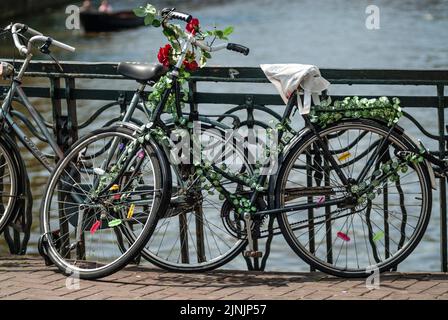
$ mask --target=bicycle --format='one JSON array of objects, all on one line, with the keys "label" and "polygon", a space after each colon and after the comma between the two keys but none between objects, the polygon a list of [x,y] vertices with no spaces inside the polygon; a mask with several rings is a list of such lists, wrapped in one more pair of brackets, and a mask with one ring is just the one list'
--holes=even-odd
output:
[{"label": "bicycle", "polygon": [[[13,37],[14,43],[20,53],[27,56],[17,76],[13,65],[5,62],[0,62],[0,74],[4,80],[12,79],[11,86],[4,99],[1,109],[1,113],[2,131],[0,144],[2,179],[1,183],[2,193],[2,212],[0,216],[0,234],[4,227],[17,216],[15,205],[18,198],[22,197],[21,184],[23,183],[24,167],[23,160],[19,153],[17,144],[13,139],[11,133],[20,141],[47,170],[51,171],[52,165],[44,154],[20,128],[15,122],[12,117],[12,101],[17,98],[26,108],[30,113],[45,138],[57,156],[62,157],[63,153],[46,127],[45,122],[43,118],[30,102],[21,87],[21,81],[32,57],[31,48],[34,42],[45,42],[40,48],[41,52],[47,52],[51,45],[70,51],[74,51],[74,48],[45,36],[33,29],[27,27],[21,24],[12,24],[3,29],[3,33],[11,33]],[[19,36],[26,32],[30,33],[33,37],[29,40],[27,48],[22,42]]]},{"label": "bicycle", "polygon": [[[190,46],[208,52],[226,49],[248,54],[249,48],[234,44],[209,45],[196,38],[195,32],[184,32],[178,37],[184,40],[176,60],[165,73],[170,81],[150,115],[151,122],[139,127],[127,122],[95,131],[79,140],[53,172],[44,198],[41,217],[46,232],[48,252],[60,269],[68,262],[58,248],[59,237],[53,238],[49,221],[53,198],[58,196],[55,186],[67,179],[60,174],[82,165],[91,144],[101,140],[108,157],[100,166],[88,165],[76,172],[90,180],[83,207],[97,206],[98,198],[87,199],[90,194],[106,199],[117,197],[121,202],[116,203],[113,228],[131,244],[135,241],[132,237],[134,210],[139,207],[138,219],[145,220],[145,207],[140,203],[149,191],[160,190],[164,199],[157,209],[157,216],[140,254],[155,264],[169,270],[186,271],[204,271],[222,266],[242,252],[247,257],[260,257],[262,253],[256,247],[254,240],[260,237],[260,228],[267,216],[276,216],[280,232],[294,252],[307,263],[324,272],[341,277],[365,277],[374,268],[384,271],[390,270],[410,254],[423,236],[431,213],[431,190],[434,174],[428,161],[434,161],[424,147],[406,134],[397,123],[400,113],[399,101],[383,98],[371,100],[347,99],[333,105],[323,103],[314,107],[311,114],[302,114],[306,126],[298,132],[292,130],[289,121],[301,98],[296,92],[290,96],[274,136],[279,143],[266,151],[266,163],[251,163],[247,148],[238,148],[236,135],[227,136],[219,127],[214,133],[198,129],[209,136],[203,144],[192,133],[196,123],[202,124],[197,108],[191,103],[187,119],[183,115],[180,71]],[[139,168],[148,156],[140,153],[148,147],[152,150],[155,162],[161,169],[161,185],[157,187],[144,182],[145,173]],[[168,21],[175,19],[190,23],[191,15],[164,8],[161,13],[164,31],[171,27]],[[91,210],[70,214],[77,217],[78,229],[83,229],[85,219],[101,220],[100,214]],[[221,234],[204,243],[203,231],[196,228],[205,222]],[[193,147],[186,151],[174,149],[171,136],[177,137],[187,135],[187,145]],[[215,155],[215,149],[229,148],[239,161]],[[168,125],[161,118],[168,105],[174,120]],[[176,162],[168,157],[174,155],[194,158],[188,163]],[[177,232],[166,232],[173,217],[178,219]],[[140,74],[139,69],[130,67],[127,74],[133,78]],[[197,221],[195,233],[187,228],[193,217]],[[268,174],[265,169],[270,167],[273,160],[277,168]],[[200,153],[199,160],[191,151],[196,146]],[[214,211],[215,221],[204,218]],[[383,211],[387,205],[398,209]],[[95,159],[95,151],[88,159]],[[224,227],[217,226],[218,220]]]},{"label": "bicycle", "polygon": [[[2,189],[2,208],[4,208],[0,217],[0,230],[12,220],[17,213],[14,207],[16,200],[23,196],[19,192],[24,173],[22,169],[24,165],[16,143],[11,137],[11,131],[50,173],[54,168],[49,159],[20,128],[12,118],[12,101],[17,100],[23,104],[30,113],[36,124],[41,134],[46,140],[53,151],[56,159],[64,160],[65,154],[47,128],[44,120],[28,99],[21,86],[21,81],[33,56],[33,44],[42,43],[38,50],[44,54],[51,54],[50,48],[53,46],[73,52],[75,48],[51,38],[21,23],[13,23],[3,30],[11,34],[16,48],[26,58],[17,74],[13,65],[2,62],[1,75],[6,79],[12,80],[10,89],[7,93],[1,109],[2,133],[0,143],[2,179],[1,183]],[[104,270],[110,273],[120,269],[130,256],[134,256],[134,251],[138,251],[138,244],[145,240],[152,225],[151,221],[156,217],[149,211],[145,220],[138,223],[139,227],[133,230],[133,244],[124,250],[119,247],[119,239],[115,240],[117,244],[113,245],[115,236],[111,236],[108,231],[114,233],[113,229],[103,231],[100,226],[96,226],[103,239],[92,241],[87,237],[78,233],[84,245],[76,248],[78,256],[93,256],[101,254],[97,251],[99,241],[101,249],[106,241],[111,247],[107,256],[101,256],[102,264],[100,268],[93,264],[80,264],[75,268],[66,268],[66,274],[81,273],[87,277],[99,269]],[[79,193],[72,189],[69,195],[73,202],[69,205],[61,203],[67,199],[67,195],[55,200],[56,205],[62,210],[74,210],[79,209],[74,203],[83,203]],[[156,162],[152,167],[154,171],[152,185],[158,186],[160,182],[159,166]],[[70,223],[59,216],[58,225],[67,228]],[[65,181],[73,188],[82,188],[81,184],[76,181]],[[64,251],[74,249],[64,247],[66,241],[63,236],[59,241]],[[157,208],[159,199],[155,197],[151,202],[151,207]],[[61,190],[66,189],[66,185],[62,184],[57,186]],[[41,236],[39,249],[42,249],[42,242],[46,240]],[[62,232],[53,229],[53,233]],[[26,35],[32,36],[28,39]],[[153,164],[149,161],[149,165]]]}]

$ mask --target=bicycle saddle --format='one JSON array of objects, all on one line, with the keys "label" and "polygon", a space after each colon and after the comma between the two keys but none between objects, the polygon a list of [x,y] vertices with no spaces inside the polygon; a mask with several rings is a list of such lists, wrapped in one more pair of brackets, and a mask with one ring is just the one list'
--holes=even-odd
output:
[{"label": "bicycle saddle", "polygon": [[122,62],[118,64],[117,73],[140,82],[147,82],[152,81],[156,82],[160,77],[167,73],[168,69],[162,65],[157,63],[153,64],[147,64],[132,62]]}]

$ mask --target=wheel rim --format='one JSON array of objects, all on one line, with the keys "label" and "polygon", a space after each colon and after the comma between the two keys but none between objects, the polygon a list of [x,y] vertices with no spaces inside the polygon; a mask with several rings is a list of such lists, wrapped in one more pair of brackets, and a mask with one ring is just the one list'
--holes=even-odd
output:
[{"label": "wheel rim", "polygon": [[[131,135],[116,131],[101,133],[88,138],[71,151],[56,169],[48,187],[43,208],[44,231],[49,241],[49,255],[64,267],[66,273],[78,272],[83,274],[100,272],[113,267],[117,268],[123,266],[137,246],[142,246],[141,239],[153,222],[157,208],[156,192],[161,188],[157,170],[157,166],[147,149],[142,149],[142,153],[133,156],[126,171],[131,173],[133,164],[141,157],[143,163],[139,174],[144,180],[141,185],[153,185],[153,190],[145,191],[146,199],[142,204],[142,193],[137,189],[130,188],[107,192],[102,196],[101,200],[94,201],[93,185],[98,178],[98,169],[107,157],[107,148],[115,138],[121,142],[113,153],[112,161],[116,160],[128,143],[136,140]],[[85,254],[79,253],[76,229],[76,225],[80,216],[80,202],[84,207],[83,212],[84,218],[82,231]],[[114,219],[122,219],[121,223],[116,228],[108,225]],[[63,174],[66,181],[72,181],[74,187],[60,189],[68,183],[62,181]],[[129,213],[131,205],[134,204],[134,210],[127,220],[123,218]],[[67,253],[67,245],[60,245],[68,238],[68,245],[71,250]],[[57,191],[62,191],[62,198],[58,199]],[[106,205],[105,198],[109,202],[113,202],[114,206]],[[123,247],[127,248],[127,252],[121,252]],[[100,220],[99,226],[93,226]],[[124,245],[120,243],[121,239],[125,241]],[[76,248],[70,247],[75,242]],[[63,211],[58,205],[63,205]],[[61,212],[65,215],[59,218]]]},{"label": "wheel rim", "polygon": [[[163,268],[188,271],[202,270],[215,268],[229,261],[241,251],[246,242],[245,237],[239,239],[228,232],[222,222],[219,211],[223,206],[223,202],[216,191],[214,195],[209,195],[207,191],[214,191],[213,185],[209,190],[202,190],[201,194],[203,198],[202,204],[194,207],[194,209],[181,214],[169,213],[160,219],[142,254],[147,260]],[[208,150],[213,154],[213,148],[221,148],[225,144],[222,138],[223,131],[215,129],[206,133],[212,141],[203,141],[203,145],[207,146]],[[238,172],[243,166],[252,172],[250,167],[245,160],[244,153],[239,149],[234,152],[239,160],[232,159],[223,161],[232,172]],[[179,175],[174,172],[173,177],[178,176],[177,183],[173,182],[174,189],[180,188]],[[226,188],[230,191],[236,190],[236,186],[227,181]],[[186,246],[184,238],[188,238]],[[174,198],[177,192],[173,191]],[[202,229],[197,226],[202,224]],[[185,236],[180,236],[183,231]],[[224,183],[224,177],[220,183]]]},{"label": "wheel rim", "polygon": [[[381,191],[371,202],[367,201],[365,210],[361,210],[362,205],[352,213],[354,209],[347,209],[336,216],[335,207],[331,207],[331,211],[325,207],[308,212],[289,214],[282,214],[284,228],[290,243],[295,251],[322,270],[347,273],[363,273],[375,266],[381,269],[386,269],[405,258],[416,245],[427,223],[429,214],[429,194],[427,177],[420,166],[409,166],[407,173],[399,172],[399,183],[388,181],[385,185],[380,184],[377,188]],[[330,150],[341,150],[358,138],[358,146],[350,149],[350,156],[341,157],[341,153],[333,155],[341,165],[347,164],[362,153],[361,149],[368,150],[377,140],[374,136],[385,137],[388,132],[371,126],[358,124],[348,124],[324,130],[321,134],[326,137],[338,131],[339,136],[335,134],[328,144]],[[281,182],[281,195],[295,183],[301,182],[301,186],[305,186],[309,183],[316,187],[316,176],[310,177],[306,169],[295,169],[306,163],[306,156],[310,160],[314,138],[299,147],[289,163]],[[357,176],[367,160],[367,156],[343,168],[344,173],[348,176]],[[391,135],[385,154],[393,148],[406,150],[407,143],[398,139],[395,135]],[[327,182],[332,186],[340,185],[339,178],[331,172],[326,177]],[[305,202],[305,200],[289,200],[284,196],[280,196],[280,206]],[[311,168],[324,171],[318,161],[313,161]],[[303,228],[299,229],[298,221],[309,220],[316,223],[302,223]],[[311,201],[327,201],[328,198],[315,198]],[[382,210],[387,202],[389,209],[386,213]],[[378,168],[372,167],[367,178]],[[320,221],[315,217],[321,216]],[[368,133],[361,137],[363,132]],[[372,154],[373,150],[366,155]]]},{"label": "wheel rim", "polygon": [[0,145],[0,209],[0,233],[3,227],[8,223],[10,219],[17,194],[17,174],[11,158],[8,152],[5,150],[3,145]]}]

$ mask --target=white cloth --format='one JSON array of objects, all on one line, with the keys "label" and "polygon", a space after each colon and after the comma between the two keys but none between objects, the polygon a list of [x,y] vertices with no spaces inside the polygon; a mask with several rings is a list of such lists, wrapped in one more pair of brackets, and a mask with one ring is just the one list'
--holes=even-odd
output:
[{"label": "white cloth", "polygon": [[300,91],[300,86],[303,90],[304,98],[304,104],[302,107],[301,99],[297,99],[299,110],[301,114],[308,114],[310,111],[312,97],[315,105],[320,103],[318,95],[328,88],[330,84],[327,80],[322,77],[319,69],[315,65],[293,64],[261,64],[260,66],[268,79],[276,87],[285,103],[287,103],[289,98],[294,91],[298,89],[298,94],[303,94]]}]

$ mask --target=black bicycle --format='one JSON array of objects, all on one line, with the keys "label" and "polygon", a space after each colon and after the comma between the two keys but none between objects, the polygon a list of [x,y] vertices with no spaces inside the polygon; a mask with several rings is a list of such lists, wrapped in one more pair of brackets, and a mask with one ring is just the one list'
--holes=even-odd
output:
[{"label": "black bicycle", "polygon": [[[109,232],[128,246],[135,246],[134,254],[143,256],[155,264],[170,270],[185,271],[203,271],[222,266],[242,252],[248,257],[261,257],[254,239],[264,236],[261,231],[266,225],[266,216],[277,216],[278,231],[268,228],[268,232],[281,233],[294,252],[313,267],[330,274],[346,277],[368,276],[373,267],[383,271],[390,270],[410,254],[422,238],[430,218],[434,173],[428,161],[434,161],[424,147],[410,138],[397,123],[401,113],[398,100],[348,98],[344,101],[314,106],[311,114],[303,116],[306,126],[298,132],[291,128],[290,119],[301,98],[297,93],[291,95],[281,119],[270,134],[273,144],[264,143],[263,156],[255,159],[247,145],[242,145],[240,136],[199,115],[196,105],[191,103],[188,115],[182,112],[182,64],[191,48],[208,52],[226,49],[248,54],[249,49],[237,44],[208,45],[198,33],[182,32],[168,22],[173,19],[190,22],[190,15],[167,9],[162,11],[163,33],[177,35],[181,50],[175,61],[166,68],[151,69],[128,65],[126,75],[137,80],[147,82],[163,77],[169,84],[150,113],[150,122],[140,127],[127,122],[95,131],[79,140],[67,153],[52,173],[43,202],[41,218],[49,256],[62,271],[91,263],[93,267],[80,275],[86,277],[103,277],[113,269],[104,269],[97,255],[86,255],[82,249],[87,238],[96,242],[106,257],[112,238],[102,238],[101,232]],[[145,239],[136,238],[134,233],[143,222],[146,227],[141,231]],[[161,115],[170,111],[173,119],[168,123]],[[65,199],[63,210],[54,200]],[[61,220],[66,223],[66,230],[60,225]],[[74,199],[72,194],[79,194],[80,198]],[[136,257],[128,255],[128,262]],[[70,254],[76,250],[76,259]]]}]

